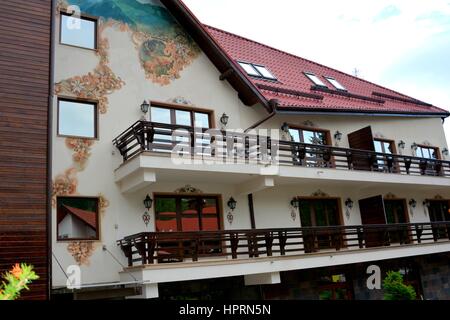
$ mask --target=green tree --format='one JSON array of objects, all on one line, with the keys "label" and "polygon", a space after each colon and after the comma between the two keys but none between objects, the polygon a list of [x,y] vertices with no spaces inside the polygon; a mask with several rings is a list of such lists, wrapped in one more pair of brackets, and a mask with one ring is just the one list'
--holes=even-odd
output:
[{"label": "green tree", "polygon": [[27,285],[33,280],[40,278],[33,270],[33,266],[25,264],[16,264],[10,271],[5,273],[3,277],[6,282],[2,282],[0,286],[0,300],[15,300],[20,296],[20,292],[24,289],[29,290]]},{"label": "green tree", "polygon": [[416,300],[416,293],[413,287],[409,285],[404,284],[402,273],[393,271],[388,271],[386,277],[383,282],[384,296],[384,300]]}]

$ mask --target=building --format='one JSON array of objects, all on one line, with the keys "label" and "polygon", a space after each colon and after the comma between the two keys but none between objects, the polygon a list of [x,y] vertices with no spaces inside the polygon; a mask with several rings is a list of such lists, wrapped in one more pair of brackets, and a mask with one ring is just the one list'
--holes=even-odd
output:
[{"label": "building", "polygon": [[[450,162],[442,122],[449,115],[448,111],[350,75],[200,23],[180,0],[124,1],[59,0],[53,12],[50,124],[42,120],[40,129],[50,128],[51,154],[48,160],[52,189],[47,202],[51,256],[49,287],[55,300],[67,295],[77,299],[106,298],[126,298],[327,299],[376,299],[382,297],[382,290],[368,290],[368,266],[379,266],[382,275],[391,270],[400,270],[422,299],[449,299],[450,201]],[[77,289],[66,289],[68,280],[82,280]],[[21,221],[17,205],[11,221]],[[72,18],[79,13],[82,20]]]}]

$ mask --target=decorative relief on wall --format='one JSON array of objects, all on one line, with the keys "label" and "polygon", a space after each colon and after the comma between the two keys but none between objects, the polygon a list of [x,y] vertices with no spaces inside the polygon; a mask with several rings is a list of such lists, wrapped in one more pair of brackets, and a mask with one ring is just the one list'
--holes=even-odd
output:
[{"label": "decorative relief on wall", "polygon": [[[69,5],[78,5],[82,12],[94,16],[100,17],[104,27],[111,27],[120,32],[129,32],[141,65],[145,72],[147,78],[153,82],[162,85],[167,85],[174,80],[180,78],[180,73],[184,68],[192,63],[195,58],[199,56],[200,50],[193,40],[175,20],[166,8],[157,0],[72,0],[59,0],[58,8],[65,8]],[[100,32],[103,28],[99,28]]]},{"label": "decorative relief on wall", "polygon": [[66,138],[66,146],[74,151],[72,158],[77,170],[81,171],[85,169],[87,162],[91,154],[91,148],[94,143],[94,141],[90,139]]},{"label": "decorative relief on wall", "polygon": [[310,195],[313,197],[329,197],[329,195],[321,190],[320,189],[315,192]]},{"label": "decorative relief on wall", "polygon": [[378,132],[377,131],[374,135],[374,138],[379,139],[386,139],[384,135],[382,133]]},{"label": "decorative relief on wall", "polygon": [[397,199],[398,197],[392,193],[388,193],[385,197],[385,199]]},{"label": "decorative relief on wall", "polygon": [[444,200],[444,197],[440,195],[436,195],[434,198],[434,200]]},{"label": "decorative relief on wall", "polygon": [[74,168],[68,168],[63,174],[57,175],[53,181],[52,188],[52,204],[53,208],[56,208],[56,197],[58,196],[73,195],[77,193],[78,181],[76,177],[77,170]]},{"label": "decorative relief on wall", "polygon": [[181,188],[175,190],[174,192],[177,193],[204,193],[201,190],[194,187],[188,184],[188,185],[185,186]]},{"label": "decorative relief on wall", "polygon": [[68,244],[67,249],[70,254],[71,254],[75,261],[79,266],[85,265],[89,265],[90,263],[90,258],[95,250],[95,243],[91,241],[76,241]]},{"label": "decorative relief on wall", "polygon": [[102,216],[104,216],[106,212],[106,208],[108,208],[110,204],[108,199],[102,194],[101,193],[98,195],[99,201],[99,211]]},{"label": "decorative relief on wall", "polygon": [[192,106],[194,105],[191,101],[183,97],[179,96],[172,99],[170,99],[166,102],[178,104],[182,104]]},{"label": "decorative relief on wall", "polygon": [[303,122],[303,125],[310,127],[315,127],[315,125],[312,121],[308,120],[307,120]]}]

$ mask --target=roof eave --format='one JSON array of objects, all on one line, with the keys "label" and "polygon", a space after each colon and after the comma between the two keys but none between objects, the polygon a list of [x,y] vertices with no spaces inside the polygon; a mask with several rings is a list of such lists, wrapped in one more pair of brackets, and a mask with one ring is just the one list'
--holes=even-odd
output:
[{"label": "roof eave", "polygon": [[299,114],[305,114],[328,115],[339,115],[366,116],[379,116],[394,117],[392,116],[401,117],[431,117],[442,118],[444,119],[450,116],[450,112],[411,112],[379,111],[359,110],[325,109],[317,109],[305,108],[293,106],[278,106],[276,112],[280,114],[287,113],[285,114],[290,114],[294,113]]},{"label": "roof eave", "polygon": [[221,47],[216,41],[208,32],[202,24],[182,1],[176,0],[160,0],[175,18],[187,31],[194,40],[217,68],[222,75],[227,74],[225,78],[230,84],[239,94],[240,100],[246,105],[251,106],[260,103],[266,108],[268,112],[273,112],[272,107],[268,100],[264,97],[256,87],[241,71],[233,60]]}]

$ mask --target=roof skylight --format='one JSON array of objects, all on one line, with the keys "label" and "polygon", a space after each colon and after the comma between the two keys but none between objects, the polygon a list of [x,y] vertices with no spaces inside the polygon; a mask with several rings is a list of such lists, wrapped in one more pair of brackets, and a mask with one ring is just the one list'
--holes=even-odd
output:
[{"label": "roof skylight", "polygon": [[331,77],[325,77],[336,89],[344,91],[346,91],[348,90],[335,79]]},{"label": "roof skylight", "polygon": [[322,83],[322,81],[319,77],[314,74],[310,73],[305,73],[305,74],[315,85],[323,87],[327,87],[323,81]]},{"label": "roof skylight", "polygon": [[258,65],[253,65],[256,69],[264,78],[276,80],[276,78],[266,67]]},{"label": "roof skylight", "polygon": [[241,67],[246,71],[248,75],[252,76],[256,76],[258,77],[262,76],[260,74],[251,64],[242,62],[238,62]]},{"label": "roof skylight", "polygon": [[238,61],[239,65],[243,68],[248,75],[255,77],[271,80],[277,80],[277,79],[265,66],[253,64],[251,63],[242,62]]}]

